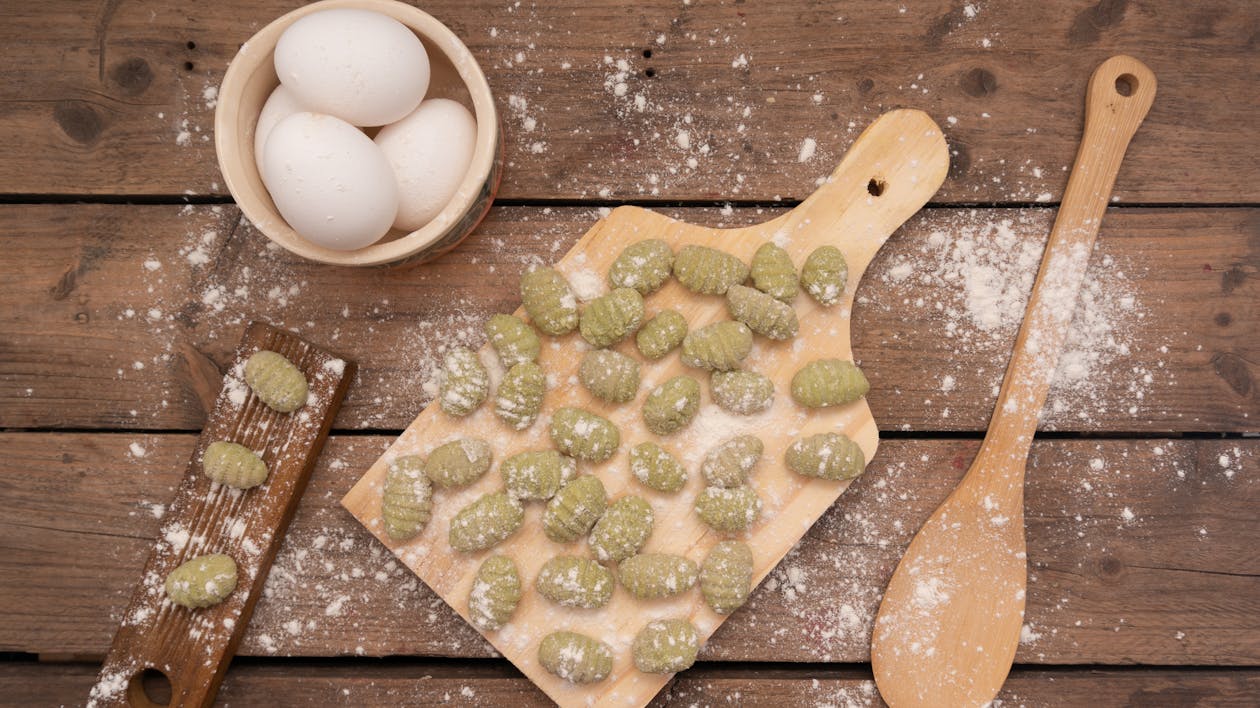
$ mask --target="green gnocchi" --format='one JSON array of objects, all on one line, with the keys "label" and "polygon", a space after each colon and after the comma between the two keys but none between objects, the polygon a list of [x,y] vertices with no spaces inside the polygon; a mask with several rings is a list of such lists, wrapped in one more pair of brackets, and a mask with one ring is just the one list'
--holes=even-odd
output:
[{"label": "green gnocchi", "polygon": [[510,427],[516,430],[524,430],[532,425],[541,411],[546,388],[546,376],[541,366],[534,362],[526,361],[514,365],[504,375],[497,390],[494,403],[496,415]]},{"label": "green gnocchi", "polygon": [[637,393],[640,381],[640,365],[635,359],[615,351],[601,349],[588,351],[580,364],[578,376],[582,384],[596,397],[602,400],[614,403],[624,403],[633,399]]},{"label": "green gnocchi", "polygon": [[648,441],[636,445],[630,452],[629,470],[639,482],[648,487],[660,492],[673,493],[681,489],[687,480],[686,469],[674,456],[655,443]]},{"label": "green gnocchi", "polygon": [[740,541],[728,540],[717,543],[702,563],[699,580],[702,594],[706,602],[714,612],[725,615],[729,614],[743,605],[750,594],[753,571],[753,555],[748,545]]},{"label": "green gnocchi", "polygon": [[516,564],[510,557],[503,555],[494,555],[487,558],[479,567],[470,590],[468,601],[468,610],[470,622],[481,631],[491,631],[499,629],[505,625],[514,613],[522,596],[521,580]]},{"label": "green gnocchi", "polygon": [[429,479],[424,472],[424,461],[417,455],[396,457],[389,465],[383,488],[381,513],[385,531],[390,538],[396,541],[406,541],[418,535],[428,523],[432,512],[432,487]]},{"label": "green gnocchi", "polygon": [[685,619],[666,619],[651,621],[638,632],[632,643],[632,655],[636,668],[642,672],[659,674],[674,673],[688,669],[694,664],[699,650],[699,633],[694,624]]},{"label": "green gnocchi", "polygon": [[644,315],[643,299],[639,292],[630,288],[618,288],[589,302],[581,315],[579,328],[581,336],[594,347],[607,347],[620,341],[636,331],[642,323]]},{"label": "green gnocchi", "polygon": [[611,599],[615,584],[613,573],[594,560],[572,555],[560,555],[552,558],[543,565],[536,579],[535,586],[540,595],[561,606],[591,609],[602,607]]},{"label": "green gnocchi", "polygon": [[550,539],[558,543],[570,543],[587,534],[596,522],[605,512],[607,505],[607,496],[603,483],[594,475],[581,475],[562,486],[546,505],[542,519],[544,533]]},{"label": "green gnocchi", "polygon": [[185,562],[170,572],[165,581],[164,586],[168,598],[175,604],[191,609],[206,608],[220,603],[232,593],[237,583],[237,567],[233,558],[225,554],[209,554],[196,557]]},{"label": "green gnocchi", "polygon": [[717,249],[696,245],[687,245],[680,250],[674,260],[673,271],[675,278],[687,289],[700,294],[724,294],[731,285],[739,284],[746,280],[749,274],[749,267],[735,256]]},{"label": "green gnocchi", "polygon": [[307,401],[309,393],[308,384],[303,374],[289,359],[274,351],[260,350],[251,355],[245,364],[244,377],[249,388],[271,409],[281,413],[290,413],[302,407]]},{"label": "green gnocchi", "polygon": [[521,500],[550,500],[564,484],[576,475],[577,464],[575,460],[551,449],[520,452],[501,462],[500,469],[507,491],[514,497]]},{"label": "green gnocchi", "polygon": [[520,286],[523,306],[535,327],[544,333],[553,336],[564,335],[576,328],[578,324],[578,312],[577,299],[567,280],[555,268],[539,268],[522,275]]},{"label": "green gnocchi", "polygon": [[468,485],[480,478],[490,467],[492,460],[492,449],[487,441],[477,438],[462,438],[444,444],[436,448],[431,452],[425,465],[425,475],[439,488],[453,488]]},{"label": "green gnocchi", "polygon": [[844,405],[858,400],[869,391],[869,383],[862,371],[852,362],[838,359],[823,359],[810,362],[797,371],[791,382],[791,392],[794,399],[802,406],[814,408]]},{"label": "green gnocchi", "polygon": [[693,377],[680,375],[670,379],[653,390],[646,399],[641,413],[646,426],[650,431],[658,435],[665,435],[674,433],[690,424],[698,412],[700,404],[700,385]]},{"label": "green gnocchi", "polygon": [[624,248],[611,266],[608,275],[608,281],[613,288],[632,288],[645,296],[659,289],[669,277],[674,260],[672,248],[665,241],[658,239],[646,239],[631,244]]},{"label": "green gnocchi", "polygon": [[449,415],[457,417],[465,416],[473,412],[487,397],[489,390],[489,375],[476,353],[464,347],[456,347],[444,357],[439,395],[441,408]]},{"label": "green gnocchi", "polygon": [[503,491],[485,494],[462,509],[451,520],[447,539],[454,550],[462,552],[472,552],[493,547],[515,533],[524,522],[524,509],[520,502]]},{"label": "green gnocchi", "polygon": [[752,350],[752,331],[743,323],[729,320],[714,323],[693,331],[686,335],[682,344],[682,362],[689,366],[715,371],[726,371],[736,369]]},{"label": "green gnocchi", "polygon": [[695,508],[701,520],[714,530],[727,533],[735,533],[747,530],[759,519],[763,501],[749,485],[742,485],[730,488],[711,486],[705,488],[698,496],[695,502]]},{"label": "green gnocchi", "polygon": [[596,414],[575,407],[562,407],[553,414],[549,429],[549,433],[553,443],[560,452],[578,459],[593,462],[601,462],[611,457],[620,445],[620,434],[618,428],[609,420]]},{"label": "green gnocchi", "polygon": [[517,364],[537,361],[541,348],[540,339],[533,328],[516,316],[504,314],[494,314],[486,323],[484,327],[488,341],[498,356],[504,368],[509,369]]},{"label": "green gnocchi", "polygon": [[727,292],[727,304],[732,317],[748,326],[753,332],[775,340],[785,340],[796,336],[799,326],[797,315],[791,306],[759,290],[740,285],[733,285]]},{"label": "green gnocchi", "polygon": [[662,311],[646,322],[636,335],[636,343],[641,354],[649,360],[658,360],[680,345],[688,332],[688,326],[684,317],[677,310],[668,309]]},{"label": "green gnocchi", "polygon": [[613,652],[609,645],[583,634],[570,631],[557,631],[546,636],[540,643],[538,651],[538,662],[549,672],[561,678],[577,684],[595,683],[603,680],[611,674],[613,663]]},{"label": "green gnocchi", "polygon": [[774,384],[767,376],[756,372],[739,370],[726,372],[714,372],[711,377],[711,391],[714,402],[723,410],[740,415],[750,415],[766,410],[772,405],[774,393]]},{"label": "green gnocchi", "polygon": [[701,465],[701,470],[709,485],[727,488],[740,486],[746,483],[752,470],[756,465],[764,451],[763,442],[757,437],[750,434],[742,434],[729,439],[712,448],[705,456]]},{"label": "green gnocchi", "polygon": [[865,467],[864,453],[855,442],[843,434],[828,432],[811,436],[795,441],[785,452],[785,460],[786,466],[801,475],[830,480],[851,480],[861,475]]},{"label": "green gnocchi", "polygon": [[217,441],[209,444],[203,454],[202,463],[204,472],[212,481],[238,489],[248,489],[262,484],[268,476],[268,469],[264,461],[248,447],[231,442]]},{"label": "green gnocchi", "polygon": [[613,502],[591,529],[588,544],[596,559],[602,562],[620,562],[638,552],[646,542],[652,531],[654,523],[654,513],[651,507],[643,498],[636,496],[624,496]]},{"label": "green gnocchi", "polygon": [[781,301],[791,302],[799,292],[798,276],[790,257],[786,250],[773,243],[767,242],[758,248],[751,262],[750,273],[754,286],[759,290]]},{"label": "green gnocchi", "polygon": [[835,305],[842,299],[847,283],[847,263],[841,251],[833,246],[821,246],[810,253],[802,267],[800,282],[805,291],[818,302],[825,306]]},{"label": "green gnocchi", "polygon": [[684,592],[694,586],[698,577],[699,569],[694,562],[680,555],[661,553],[647,553],[632,556],[621,562],[618,567],[619,578],[623,587],[635,597],[643,600],[664,598]]}]

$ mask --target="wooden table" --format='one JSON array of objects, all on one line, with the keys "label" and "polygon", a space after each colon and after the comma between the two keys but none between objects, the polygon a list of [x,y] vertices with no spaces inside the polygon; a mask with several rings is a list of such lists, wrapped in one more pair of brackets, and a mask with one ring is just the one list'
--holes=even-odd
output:
[{"label": "wooden table", "polygon": [[431,397],[434,359],[446,342],[479,343],[482,318],[517,305],[515,282],[525,266],[558,257],[607,206],[639,202],[706,225],[760,222],[809,193],[864,125],[887,108],[926,109],[947,132],[954,166],[936,201],[890,240],[859,291],[853,346],[872,383],[869,399],[886,440],[867,471],[659,700],[671,704],[878,704],[869,668],[869,632],[882,587],[914,530],[956,482],[978,445],[1015,330],[1001,315],[1022,297],[1019,255],[1045,239],[1080,132],[1083,88],[1092,67],[1115,52],[1137,55],[1159,75],[1159,98],[1129,151],[1095,255],[1095,306],[1084,315],[1090,340],[1052,397],[1028,472],[1029,623],[1002,700],[1020,705],[1254,703],[1260,698],[1260,175],[1254,132],[1260,117],[1260,7],[1248,2],[958,0],[890,3],[660,1],[430,2],[423,6],[463,37],[484,66],[501,108],[508,161],[497,207],[460,249],[427,266],[402,271],[319,268],[270,247],[235,209],[216,168],[211,131],[215,89],[239,44],[295,3],[275,1],[8,3],[0,10],[0,262],[0,704],[82,703],[87,694],[234,344],[248,319],[270,320],[357,360],[361,367],[220,697],[229,704],[544,703],[546,699],[365,533],[336,503],[362,470]]}]

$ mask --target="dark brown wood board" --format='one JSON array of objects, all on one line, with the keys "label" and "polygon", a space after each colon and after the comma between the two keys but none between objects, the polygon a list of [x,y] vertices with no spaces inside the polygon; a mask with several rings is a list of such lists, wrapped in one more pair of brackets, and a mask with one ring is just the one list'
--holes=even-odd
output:
[{"label": "dark brown wood board", "polygon": [[[355,370],[353,365],[291,334],[262,323],[251,323],[246,329],[214,407],[199,438],[120,625],[87,704],[103,706],[153,706],[140,680],[145,671],[159,671],[171,682],[172,706],[210,706],[237,645],[242,639],[270,567]],[[184,561],[209,553],[226,553],[237,562],[238,585],[223,603],[196,611],[172,604],[164,592],[166,576]],[[296,365],[309,382],[308,402],[292,414],[276,413],[250,392],[243,379],[245,362],[258,350],[278,351]],[[270,472],[261,486],[244,491],[213,483],[202,471],[200,460],[207,445],[223,439],[259,451]]]}]

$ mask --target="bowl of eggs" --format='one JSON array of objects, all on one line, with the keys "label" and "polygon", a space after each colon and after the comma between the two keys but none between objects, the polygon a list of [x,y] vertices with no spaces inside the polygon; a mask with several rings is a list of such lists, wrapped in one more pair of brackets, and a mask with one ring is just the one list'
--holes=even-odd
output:
[{"label": "bowl of eggs", "polygon": [[219,91],[215,119],[216,152],[226,184],[245,216],[274,243],[302,257],[328,264],[368,266],[425,262],[450,249],[471,232],[487,212],[499,185],[502,162],[499,121],[486,78],[470,52],[453,32],[422,10],[391,0],[324,0],[293,11],[267,25],[243,45],[229,66]]}]

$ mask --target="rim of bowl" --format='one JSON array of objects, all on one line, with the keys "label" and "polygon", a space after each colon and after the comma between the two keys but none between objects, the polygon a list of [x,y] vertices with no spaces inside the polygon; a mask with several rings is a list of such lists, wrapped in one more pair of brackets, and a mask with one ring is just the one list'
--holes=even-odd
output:
[{"label": "rim of bowl", "polygon": [[[468,48],[451,29],[421,9],[393,0],[324,0],[287,12],[258,31],[237,51],[221,82],[215,116],[215,144],[218,163],[228,189],[245,217],[270,240],[300,257],[327,264],[364,266],[389,264],[412,258],[447,234],[477,202],[488,179],[495,173],[494,166],[499,150],[499,120],[486,76]],[[473,159],[455,194],[438,215],[421,228],[390,241],[376,243],[360,249],[343,251],[325,248],[302,239],[271,205],[270,194],[260,198],[252,189],[243,171],[257,171],[257,161],[234,160],[244,136],[235,128],[240,94],[262,61],[241,61],[260,52],[270,57],[283,31],[301,17],[326,9],[361,9],[375,11],[394,18],[435,46],[446,56],[467,88],[473,104],[477,130]],[[249,141],[249,155],[253,157],[252,137]]]}]

